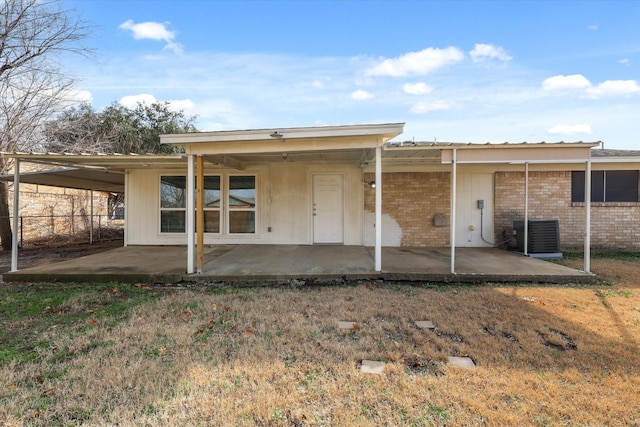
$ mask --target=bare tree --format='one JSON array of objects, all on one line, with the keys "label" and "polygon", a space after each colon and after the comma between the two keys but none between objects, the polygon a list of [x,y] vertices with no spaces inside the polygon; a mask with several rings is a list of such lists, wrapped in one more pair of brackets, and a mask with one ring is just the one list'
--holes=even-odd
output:
[{"label": "bare tree", "polygon": [[[74,53],[87,56],[92,52],[78,43],[88,36],[89,28],[84,22],[73,18],[71,12],[63,9],[60,1],[34,0],[0,0],[0,151],[30,150],[42,143],[41,134],[43,124],[67,104],[74,78],[64,72],[61,60],[63,55]],[[1,182],[0,187],[0,242],[3,249],[11,249],[11,230],[9,218],[7,183]],[[3,156],[0,160],[0,173],[6,173],[14,166]]]}]

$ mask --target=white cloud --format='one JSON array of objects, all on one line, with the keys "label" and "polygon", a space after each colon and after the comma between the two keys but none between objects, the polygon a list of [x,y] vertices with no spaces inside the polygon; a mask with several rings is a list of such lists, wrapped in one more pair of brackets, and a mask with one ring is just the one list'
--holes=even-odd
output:
[{"label": "white cloud", "polygon": [[450,110],[453,106],[452,102],[441,100],[437,101],[429,102],[430,103],[424,102],[419,102],[415,104],[411,107],[410,112],[414,114],[424,114],[432,111],[445,110]]},{"label": "white cloud", "polygon": [[[146,93],[141,93],[143,94],[131,95],[122,97],[119,102],[123,106],[131,109],[136,108],[138,104],[151,105],[151,104],[164,101],[158,101],[154,95]],[[176,111],[184,111],[188,114],[192,114],[196,110],[194,102],[188,98],[186,99],[170,100],[166,101],[169,105],[169,109]]]},{"label": "white cloud", "polygon": [[355,100],[365,100],[373,98],[372,94],[366,91],[362,90],[357,90],[351,93],[351,98]]},{"label": "white cloud", "polygon": [[506,53],[506,52],[502,47],[496,46],[489,44],[475,44],[474,49],[469,52],[473,62],[480,62],[488,60],[496,59],[504,62],[509,61],[513,58]]},{"label": "white cloud", "polygon": [[120,99],[119,103],[125,107],[130,108],[135,108],[139,103],[143,104],[150,105],[158,101],[157,100],[154,95],[145,93],[141,94],[125,96]]},{"label": "white cloud", "polygon": [[599,24],[597,23],[589,25],[587,27],[588,30],[594,31],[598,30],[599,26]]},{"label": "white cloud", "polygon": [[558,90],[581,89],[587,88],[591,86],[591,83],[583,75],[579,74],[575,74],[573,75],[559,75],[548,78],[543,81],[542,85],[544,90]]},{"label": "white cloud", "polygon": [[625,65],[627,65],[629,63],[629,59],[628,58],[624,58],[620,60],[619,59],[619,63]]},{"label": "white cloud", "polygon": [[405,93],[414,95],[427,94],[431,92],[434,89],[423,82],[418,82],[416,83],[407,83],[403,85],[403,89]]},{"label": "white cloud", "polygon": [[424,75],[443,66],[461,61],[464,57],[464,53],[457,48],[453,47],[449,47],[444,49],[428,48],[418,52],[410,52],[396,58],[386,59],[374,66],[367,69],[365,73],[372,76],[391,76],[396,77],[410,75]]},{"label": "white cloud", "polygon": [[312,87],[316,88],[317,89],[324,89],[324,82],[323,82],[319,80],[314,80],[312,83]]},{"label": "white cloud", "polygon": [[568,135],[587,134],[591,134],[592,130],[590,125],[580,124],[569,125],[567,124],[558,124],[547,130],[547,133],[554,135]]},{"label": "white cloud", "polygon": [[597,85],[598,86],[587,89],[587,97],[592,98],[623,96],[630,96],[636,94],[640,94],[640,86],[636,80],[608,80]]},{"label": "white cloud", "polygon": [[177,111],[181,111],[180,110],[184,111],[188,114],[195,110],[195,105],[193,101],[189,99],[183,99],[179,100],[171,100],[167,101],[171,110]]},{"label": "white cloud", "polygon": [[182,53],[183,49],[183,46],[175,41],[176,33],[170,30],[165,26],[169,23],[150,22],[136,23],[130,19],[119,25],[120,29],[131,31],[134,39],[139,40],[147,39],[166,42],[164,49],[173,51],[177,53]]},{"label": "white cloud", "polygon": [[69,100],[77,102],[91,103],[93,99],[92,93],[88,91],[84,90],[70,90],[67,92],[67,96]]},{"label": "white cloud", "polygon": [[640,93],[640,84],[635,80],[608,80],[594,86],[582,74],[576,74],[567,76],[561,75],[556,76],[545,79],[542,85],[544,90],[577,90],[584,89],[584,93],[587,98],[594,99],[605,97],[626,97]]}]

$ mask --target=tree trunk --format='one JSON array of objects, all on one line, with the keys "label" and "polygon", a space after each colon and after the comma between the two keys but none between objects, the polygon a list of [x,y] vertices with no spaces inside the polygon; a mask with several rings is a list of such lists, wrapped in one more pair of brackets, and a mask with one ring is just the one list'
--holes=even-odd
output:
[{"label": "tree trunk", "polygon": [[9,213],[8,194],[8,182],[0,182],[0,244],[3,250],[12,250],[12,235],[11,222]]}]

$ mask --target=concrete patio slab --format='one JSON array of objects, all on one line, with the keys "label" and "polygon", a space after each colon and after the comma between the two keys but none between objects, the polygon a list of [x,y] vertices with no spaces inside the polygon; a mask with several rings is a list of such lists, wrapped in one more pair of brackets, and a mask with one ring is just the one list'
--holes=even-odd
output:
[{"label": "concrete patio slab", "polygon": [[457,367],[468,369],[472,369],[476,367],[475,363],[473,361],[470,357],[465,357],[452,356],[448,357],[448,364],[452,366]]},{"label": "concrete patio slab", "polygon": [[589,283],[595,280],[594,275],[552,263],[492,248],[461,248],[457,250],[455,275],[448,272],[450,265],[449,250],[445,248],[382,248],[382,272],[374,271],[373,249],[359,246],[305,245],[214,245],[205,248],[203,274],[186,275],[187,249],[183,246],[126,246],[100,253],[3,274],[3,280],[28,282],[49,281],[76,282],[105,282],[110,281],[160,283],[199,282],[203,284],[225,282],[253,283],[268,282],[291,283],[298,280],[307,283],[329,283],[360,280],[410,281],[449,283],[466,282],[478,283],[493,282]]},{"label": "concrete patio slab", "polygon": [[432,321],[427,320],[423,320],[421,321],[415,321],[415,324],[418,328],[423,329],[435,329],[435,326]]},{"label": "concrete patio slab", "polygon": [[384,370],[384,362],[367,360],[362,360],[360,369],[362,373],[377,374],[383,374]]},{"label": "concrete patio slab", "polygon": [[356,322],[348,321],[339,321],[338,324],[338,328],[340,329],[344,329],[353,330],[358,328],[358,326]]}]

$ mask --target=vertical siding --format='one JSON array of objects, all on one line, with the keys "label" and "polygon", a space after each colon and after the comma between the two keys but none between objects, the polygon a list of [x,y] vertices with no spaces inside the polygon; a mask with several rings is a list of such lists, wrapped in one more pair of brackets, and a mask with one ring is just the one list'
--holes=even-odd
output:
[{"label": "vertical siding", "polygon": [[[345,234],[344,241],[346,245],[362,245],[362,181],[360,168],[346,165],[318,165],[290,162],[252,165],[242,171],[222,170],[206,170],[206,174],[221,174],[224,182],[226,175],[244,173],[257,175],[257,212],[256,235],[244,236],[205,235],[205,244],[225,243],[234,244],[312,244],[311,196],[312,192],[311,178],[314,173],[338,173],[344,176],[344,192],[345,196],[344,213]],[[187,171],[166,171],[149,169],[129,171],[128,179],[127,212],[127,244],[135,245],[176,244],[186,244],[186,235],[175,235],[159,234],[159,177],[163,174],[185,174]]]}]

